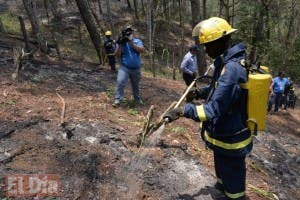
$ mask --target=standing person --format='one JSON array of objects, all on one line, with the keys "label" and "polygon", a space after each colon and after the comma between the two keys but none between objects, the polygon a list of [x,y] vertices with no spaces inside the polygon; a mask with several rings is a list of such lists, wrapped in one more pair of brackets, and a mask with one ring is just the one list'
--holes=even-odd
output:
[{"label": "standing person", "polygon": [[129,25],[121,33],[117,41],[118,46],[116,52],[116,56],[120,58],[120,69],[118,70],[117,81],[117,87],[115,95],[115,98],[113,106],[119,106],[123,98],[124,93],[124,89],[126,85],[129,77],[131,83],[134,100],[137,104],[143,104],[140,94],[140,90],[141,68],[141,57],[140,55],[144,50],[143,42],[140,39],[133,37],[134,31]]},{"label": "standing person", "polygon": [[197,75],[197,68],[198,70],[197,63],[197,59],[196,54],[199,50],[199,48],[195,45],[191,45],[189,48],[189,52],[185,55],[181,63],[180,68],[183,73],[183,78],[187,86],[189,86],[196,77]]},{"label": "standing person", "polygon": [[[278,76],[274,78],[271,87],[271,95],[274,96],[274,100],[275,104],[274,112],[278,112],[279,107],[283,99],[284,90],[287,85],[289,85],[289,82],[287,78],[284,78],[284,73],[281,71],[279,71],[278,74]],[[269,104],[268,107],[268,111],[271,111],[272,107],[272,104]]]},{"label": "standing person", "polygon": [[116,68],[115,64],[116,64],[115,56],[116,44],[114,40],[112,39],[111,38],[112,32],[108,30],[108,31],[105,32],[105,36],[104,45],[105,50],[109,63],[112,72],[116,72]]},{"label": "standing person", "polygon": [[171,110],[165,114],[164,119],[170,122],[174,120],[183,115],[183,116],[202,123],[201,135],[206,144],[214,152],[214,163],[217,179],[215,187],[224,193],[227,199],[231,199],[238,200],[245,199],[246,165],[245,160],[246,156],[252,149],[253,145],[251,131],[247,128],[245,119],[246,112],[244,108],[246,101],[246,90],[241,89],[240,84],[247,83],[247,71],[240,63],[246,56],[246,51],[243,43],[239,43],[235,45],[231,46],[231,34],[238,30],[231,27],[226,20],[217,17],[213,17],[199,23],[199,34],[200,44],[204,44],[206,53],[212,58],[215,59],[214,64],[215,68],[212,81],[209,86],[202,88],[197,88],[196,92],[192,90],[187,94],[189,96],[206,98],[206,102],[201,105],[195,105],[192,101],[185,104],[184,109],[179,107]]},{"label": "standing person", "polygon": [[285,110],[286,110],[288,106],[287,104],[288,98],[288,94],[290,90],[291,84],[291,80],[289,76],[287,79],[288,82],[285,86],[283,94],[283,98],[282,102],[284,109]]}]

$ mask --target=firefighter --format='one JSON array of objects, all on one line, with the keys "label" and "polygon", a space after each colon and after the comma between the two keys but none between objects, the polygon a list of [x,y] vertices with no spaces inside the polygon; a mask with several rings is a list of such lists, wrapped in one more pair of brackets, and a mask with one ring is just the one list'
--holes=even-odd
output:
[{"label": "firefighter", "polygon": [[[241,84],[247,83],[247,71],[241,64],[241,60],[245,59],[246,55],[245,47],[243,43],[239,43],[235,45],[231,45],[231,34],[238,30],[231,27],[226,20],[217,17],[213,17],[199,23],[194,29],[198,28],[200,44],[204,44],[206,53],[215,60],[214,63],[215,68],[213,76],[213,80],[207,87],[194,89],[188,93],[187,103],[182,107],[176,108],[171,110],[163,116],[166,121],[170,122],[182,116],[189,118],[202,123],[201,135],[208,148],[213,149],[215,171],[217,179],[215,187],[224,193],[226,199],[234,199],[236,200],[245,199],[246,165],[245,160],[246,156],[252,149],[252,135],[246,124],[247,115],[245,107],[246,101],[246,90],[241,89]],[[201,105],[195,105],[192,100],[194,98],[206,98],[205,102]]]},{"label": "firefighter", "polygon": [[108,31],[105,32],[105,36],[104,45],[105,50],[108,60],[109,64],[111,68],[111,71],[115,73],[116,71],[116,63],[115,56],[116,44],[114,40],[112,39],[111,38],[112,32],[108,30]]}]

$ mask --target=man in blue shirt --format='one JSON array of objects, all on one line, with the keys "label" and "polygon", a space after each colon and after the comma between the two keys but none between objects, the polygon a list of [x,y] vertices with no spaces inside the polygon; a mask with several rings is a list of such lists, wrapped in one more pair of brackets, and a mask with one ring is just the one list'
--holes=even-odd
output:
[{"label": "man in blue shirt", "polygon": [[[271,99],[273,96],[275,103],[275,105],[274,112],[278,112],[278,110],[282,100],[285,88],[290,84],[288,79],[284,77],[284,73],[280,71],[278,74],[278,76],[274,78],[271,87]],[[272,107],[272,103],[269,103],[268,107],[268,111],[271,111]]]},{"label": "man in blue shirt", "polygon": [[181,63],[181,64],[180,68],[183,73],[183,78],[187,86],[189,86],[196,77],[197,73],[197,59],[196,54],[199,50],[199,48],[195,45],[191,45],[189,48],[189,52],[185,55]]},{"label": "man in blue shirt", "polygon": [[116,52],[116,56],[120,58],[120,67],[118,71],[117,80],[117,85],[114,102],[113,106],[119,106],[123,98],[124,93],[124,89],[126,85],[129,77],[131,83],[134,100],[137,104],[143,104],[140,94],[140,85],[139,87],[141,76],[141,60],[140,53],[144,52],[144,47],[142,41],[138,39],[133,36],[134,30],[130,26],[125,28],[119,37],[117,41],[118,46]]}]

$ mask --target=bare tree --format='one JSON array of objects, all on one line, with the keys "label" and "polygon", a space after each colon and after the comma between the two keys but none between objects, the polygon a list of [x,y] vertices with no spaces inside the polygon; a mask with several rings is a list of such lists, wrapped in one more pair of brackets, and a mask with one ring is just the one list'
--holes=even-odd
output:
[{"label": "bare tree", "polygon": [[32,32],[35,37],[37,37],[37,36],[40,31],[40,27],[36,11],[36,0],[22,0],[27,14],[29,18],[32,29]]},{"label": "bare tree", "polygon": [[180,42],[181,40],[180,49],[180,57],[183,57],[184,45],[185,45],[184,42],[184,25],[183,14],[184,16],[183,9],[184,11],[183,1],[181,0],[177,1],[179,2],[179,18],[181,31],[180,32]]},{"label": "bare tree", "polygon": [[254,34],[252,38],[251,44],[251,48],[249,56],[250,61],[253,62],[257,59],[257,43],[263,39],[263,35],[264,19],[264,15],[265,9],[264,11],[263,1],[265,0],[258,0],[256,6],[254,17],[253,32]]},{"label": "bare tree", "polygon": [[101,16],[103,13],[101,2],[101,0],[97,0],[98,1],[98,5],[99,13]]},{"label": "bare tree", "polygon": [[138,5],[137,0],[133,0],[134,4],[135,18],[136,16],[137,21],[139,21],[138,9]]},{"label": "bare tree", "polygon": [[191,1],[191,6],[192,20],[192,24],[193,28],[196,24],[198,24],[201,18],[200,13],[200,0],[191,0],[190,3]]},{"label": "bare tree", "polygon": [[200,1],[198,0],[191,0],[192,21],[192,23],[194,28],[192,34],[193,37],[196,45],[199,47],[200,51],[197,55],[198,72],[200,75],[204,74],[206,66],[206,62],[204,49],[202,45],[198,44],[200,43],[199,38],[199,27],[197,27],[197,25],[200,21],[201,20],[200,9]]},{"label": "bare tree", "polygon": [[145,9],[144,0],[141,0],[142,10],[144,16],[146,16],[146,13]]},{"label": "bare tree", "polygon": [[49,11],[49,1],[47,0],[45,0],[43,1],[45,9],[48,22],[48,24],[50,20]]},{"label": "bare tree", "polygon": [[207,15],[206,5],[207,1],[206,0],[202,0],[203,10],[203,19],[206,19]]},{"label": "bare tree", "polygon": [[22,33],[24,38],[25,46],[25,51],[28,52],[30,51],[29,42],[28,34],[27,33],[27,29],[26,31],[24,20],[22,16],[17,17],[19,18],[20,25]]},{"label": "bare tree", "polygon": [[130,12],[132,10],[132,6],[131,5],[130,0],[127,0],[127,8]]},{"label": "bare tree", "polygon": [[113,35],[115,35],[115,31],[113,25],[111,14],[110,1],[111,0],[106,0],[107,12],[109,22],[111,31],[112,31]]},{"label": "bare tree", "polygon": [[54,17],[54,21],[56,22],[60,22],[62,18],[62,14],[59,6],[59,0],[50,0],[51,10]]},{"label": "bare tree", "polygon": [[101,49],[100,44],[101,46],[101,39],[99,31],[98,31],[96,23],[94,18],[89,7],[87,0],[76,0],[77,6],[80,12],[82,18],[85,24],[88,31],[93,44],[97,54],[100,64],[102,64],[102,60]]},{"label": "bare tree", "polygon": [[32,29],[32,32],[34,36],[37,40],[41,51],[45,53],[48,52],[47,44],[46,40],[40,30],[39,20],[38,19],[36,9],[36,0],[23,0],[23,4],[25,8],[27,14],[29,18]]},{"label": "bare tree", "polygon": [[153,77],[157,76],[156,75],[156,73],[154,65],[154,58],[153,53],[154,49],[153,40],[153,33],[152,20],[153,22],[152,15],[153,4],[152,0],[147,0],[147,14],[146,18],[148,31],[149,49],[149,53],[150,67],[152,70]]}]

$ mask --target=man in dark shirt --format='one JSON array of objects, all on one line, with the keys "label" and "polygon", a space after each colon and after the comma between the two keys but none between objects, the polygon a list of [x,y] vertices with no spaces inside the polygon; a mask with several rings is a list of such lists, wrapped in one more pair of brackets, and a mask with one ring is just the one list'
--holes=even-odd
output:
[{"label": "man in dark shirt", "polygon": [[111,39],[111,35],[112,35],[111,31],[106,31],[105,34],[104,46],[105,50],[109,63],[112,72],[116,72],[116,70],[115,63],[116,65],[115,54],[116,44],[114,40]]}]

